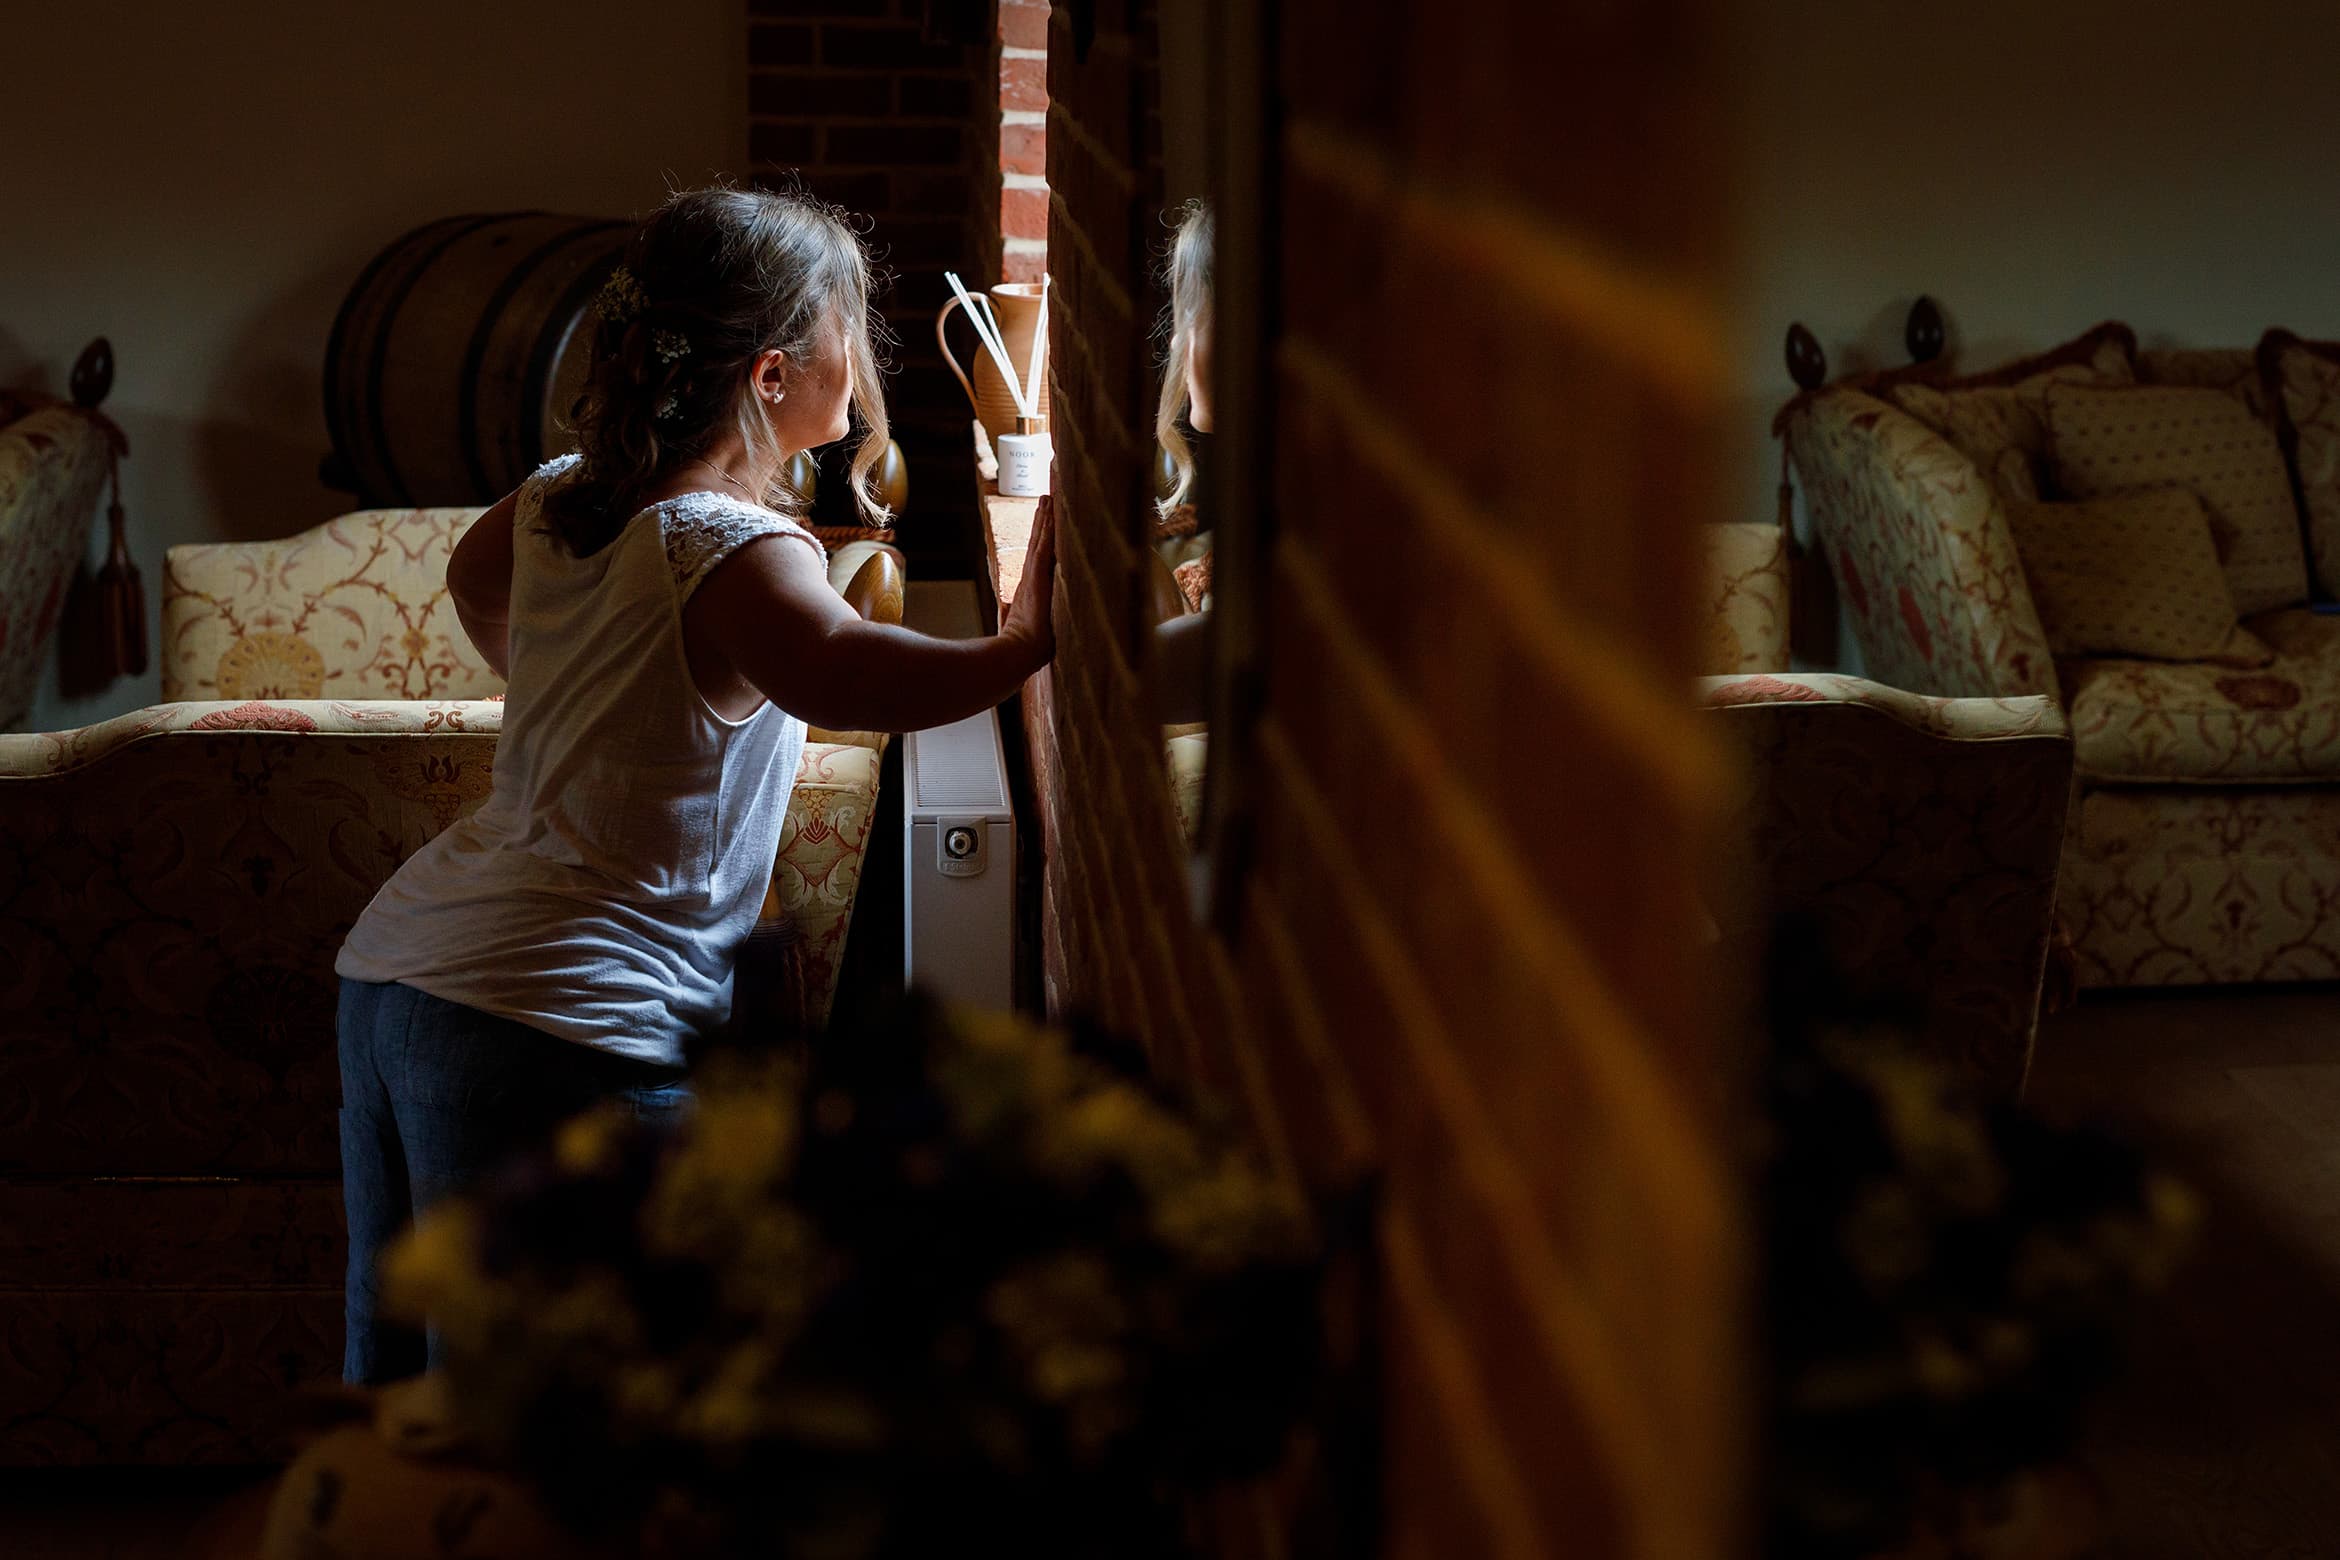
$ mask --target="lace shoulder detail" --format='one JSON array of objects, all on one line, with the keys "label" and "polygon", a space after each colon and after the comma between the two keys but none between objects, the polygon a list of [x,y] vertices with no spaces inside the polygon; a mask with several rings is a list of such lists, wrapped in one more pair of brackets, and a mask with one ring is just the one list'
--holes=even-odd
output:
[{"label": "lace shoulder detail", "polygon": [[676,584],[679,601],[685,604],[706,576],[745,543],[769,535],[789,535],[811,546],[826,565],[828,553],[816,537],[801,524],[767,509],[712,493],[691,493],[658,505],[658,517],[666,556]]},{"label": "lace shoulder detail", "polygon": [[544,497],[554,484],[574,471],[581,464],[581,454],[572,452],[547,461],[521,482],[514,508],[515,529],[531,529],[539,521]]}]

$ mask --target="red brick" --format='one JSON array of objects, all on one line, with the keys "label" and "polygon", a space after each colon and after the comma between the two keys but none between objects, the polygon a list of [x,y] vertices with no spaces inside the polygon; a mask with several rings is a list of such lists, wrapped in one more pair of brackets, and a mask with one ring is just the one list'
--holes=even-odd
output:
[{"label": "red brick", "polygon": [[999,0],[1000,41],[1009,47],[1045,50],[1048,46],[1048,33],[1051,7],[1047,0]]},{"label": "red brick", "polygon": [[908,215],[963,215],[969,210],[973,189],[972,182],[964,172],[917,173],[901,172],[893,175],[892,210]]},{"label": "red brick", "polygon": [[817,167],[801,171],[799,178],[804,188],[817,198],[842,207],[855,215],[884,213],[894,209],[894,197],[889,177],[881,172],[845,173]]},{"label": "red brick", "polygon": [[973,112],[973,82],[971,77],[936,76],[904,76],[899,79],[899,113],[906,118],[945,118],[955,122],[967,120]]},{"label": "red brick", "polygon": [[892,70],[924,70],[965,68],[971,52],[960,45],[930,42],[917,25],[872,25],[832,24],[821,28],[821,57],[824,64]]},{"label": "red brick", "polygon": [[814,161],[817,156],[819,131],[812,125],[760,122],[750,126],[750,157],[759,164],[796,164]]},{"label": "red brick", "polygon": [[951,266],[957,262],[964,249],[964,226],[960,221],[926,218],[895,218],[885,223],[873,237],[881,254],[889,264],[906,269],[924,265]]},{"label": "red brick", "polygon": [[1001,265],[1003,280],[1021,282],[1038,282],[1049,270],[1049,260],[1045,254],[1025,251],[1007,251],[1002,254]]},{"label": "red brick", "polygon": [[835,164],[885,167],[957,165],[965,151],[961,131],[956,127],[840,126],[828,130],[828,160]]},{"label": "red brick", "polygon": [[893,113],[894,81],[888,76],[805,71],[786,73],[757,72],[750,76],[750,113],[756,117],[802,119],[862,118],[885,119]]},{"label": "red brick", "polygon": [[812,63],[816,57],[816,34],[812,27],[800,25],[759,25],[749,28],[749,60],[754,65],[796,65]]},{"label": "red brick", "polygon": [[1001,107],[1008,110],[1025,111],[1044,111],[1050,104],[1046,61],[1032,58],[1006,58],[1001,61]]},{"label": "red brick", "polygon": [[1048,193],[1045,189],[1011,188],[1002,191],[1002,230],[1010,238],[1043,240],[1047,237],[1049,209]]},{"label": "red brick", "polygon": [[1046,172],[1046,138],[1044,125],[1018,125],[1000,126],[1000,165],[1004,171],[1043,176]]}]

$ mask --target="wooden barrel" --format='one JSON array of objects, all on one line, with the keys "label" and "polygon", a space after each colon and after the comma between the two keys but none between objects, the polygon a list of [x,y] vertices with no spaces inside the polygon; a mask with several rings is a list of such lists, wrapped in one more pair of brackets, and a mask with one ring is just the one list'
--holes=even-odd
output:
[{"label": "wooden barrel", "polygon": [[501,497],[544,460],[574,446],[563,425],[583,379],[592,334],[589,308],[631,233],[629,223],[539,212],[455,216],[416,228],[389,245],[365,267],[345,299],[331,332],[324,368],[326,416],[334,447],[326,478],[377,505],[481,505]]}]

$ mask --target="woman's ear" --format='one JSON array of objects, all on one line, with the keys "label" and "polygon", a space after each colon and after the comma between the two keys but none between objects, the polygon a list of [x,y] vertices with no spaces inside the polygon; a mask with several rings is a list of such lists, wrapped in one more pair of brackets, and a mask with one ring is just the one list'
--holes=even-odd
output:
[{"label": "woman's ear", "polygon": [[767,410],[780,404],[784,399],[793,375],[793,367],[786,353],[775,348],[764,351],[756,358],[751,371],[751,386],[759,401]]}]

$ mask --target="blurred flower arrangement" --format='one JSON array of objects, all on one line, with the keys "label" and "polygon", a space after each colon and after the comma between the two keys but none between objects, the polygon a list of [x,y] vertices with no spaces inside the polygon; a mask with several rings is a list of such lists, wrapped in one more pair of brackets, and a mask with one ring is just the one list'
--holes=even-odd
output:
[{"label": "blurred flower arrangement", "polygon": [[2182,1257],[2198,1214],[2192,1193],[2113,1139],[1975,1100],[1950,1070],[1917,1052],[1906,1016],[1845,1001],[1833,972],[1791,964],[1774,975],[1764,1202],[1766,1224],[1765,1341],[1770,1380],[1765,1552],[1798,1560],[1864,1556],[1985,1525],[2019,1478],[2071,1455],[2089,1396],[2120,1367],[2124,1325]]},{"label": "blurred flower arrangement", "polygon": [[700,1065],[697,1107],[679,1132],[663,1137],[610,1108],[569,1122],[550,1153],[428,1218],[388,1259],[391,1303],[439,1329],[452,1414],[479,1447],[533,1481],[549,1508],[580,1531],[636,1535],[645,1554],[876,1557],[1008,1549],[1029,1556],[1185,1554],[1181,1498],[1210,1484],[1272,1469],[1315,1378],[1319,1262],[1302,1206],[1242,1153],[1233,1134],[1063,1034],[1012,1019],[911,1008],[899,1021],[821,1040],[811,1058],[727,1051]]}]

